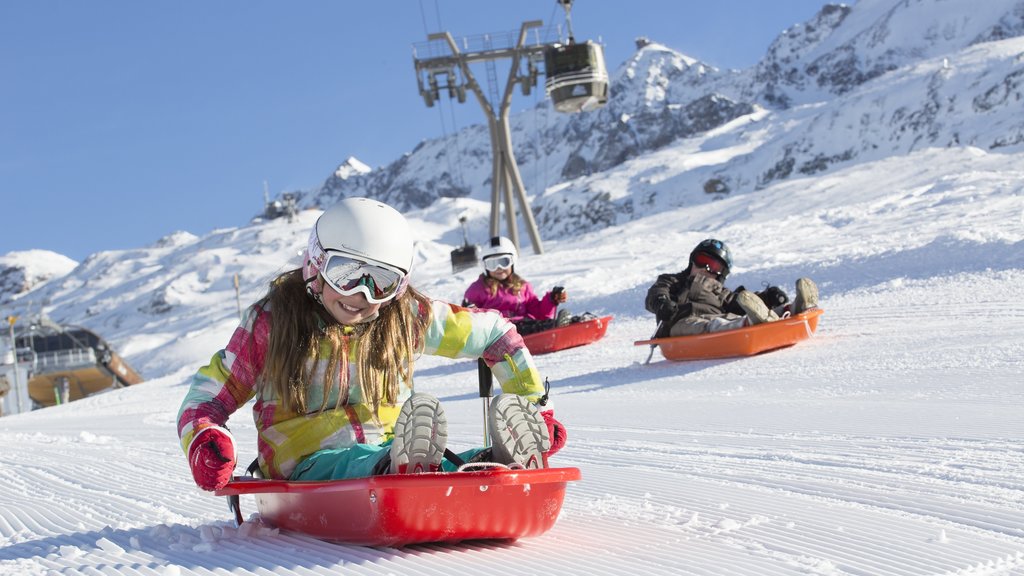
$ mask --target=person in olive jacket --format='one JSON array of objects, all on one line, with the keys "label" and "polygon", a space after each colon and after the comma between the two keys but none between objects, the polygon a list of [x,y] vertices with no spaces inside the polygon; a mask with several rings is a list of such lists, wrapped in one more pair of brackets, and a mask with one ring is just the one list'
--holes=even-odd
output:
[{"label": "person in olive jacket", "polygon": [[796,300],[788,306],[789,298],[781,288],[772,285],[760,292],[754,292],[740,287],[734,292],[725,287],[724,282],[732,267],[732,254],[725,243],[715,239],[707,239],[700,242],[690,253],[687,269],[675,274],[661,274],[649,289],[645,301],[645,308],[656,315],[659,327],[654,337],[679,336],[723,331],[776,320],[790,314],[799,314],[818,305],[818,288],[810,278],[800,278],[796,283]]}]

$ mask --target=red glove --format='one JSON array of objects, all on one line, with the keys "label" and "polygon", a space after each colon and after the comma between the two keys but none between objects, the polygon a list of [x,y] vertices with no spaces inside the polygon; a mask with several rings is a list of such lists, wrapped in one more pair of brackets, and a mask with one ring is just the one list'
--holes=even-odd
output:
[{"label": "red glove", "polygon": [[549,436],[551,441],[551,447],[549,451],[545,453],[545,457],[550,457],[559,451],[566,444],[567,434],[565,428],[559,421],[554,418],[553,410],[546,410],[541,413],[549,432]]},{"label": "red glove", "polygon": [[195,483],[204,490],[211,491],[224,487],[231,479],[236,462],[234,442],[230,434],[224,428],[214,427],[201,430],[193,440],[189,448],[188,460]]}]

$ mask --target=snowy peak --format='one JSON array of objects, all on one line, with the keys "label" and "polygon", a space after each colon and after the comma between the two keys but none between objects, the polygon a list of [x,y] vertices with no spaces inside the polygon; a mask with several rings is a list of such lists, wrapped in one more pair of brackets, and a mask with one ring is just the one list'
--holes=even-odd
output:
[{"label": "snowy peak", "polygon": [[345,180],[351,177],[370,173],[372,170],[371,168],[354,157],[350,156],[341,164],[335,169],[333,176],[341,180]]},{"label": "snowy peak", "polygon": [[638,49],[634,56],[621,66],[611,78],[611,100],[609,104],[612,108],[633,115],[645,110],[660,109],[669,102],[679,103],[691,100],[695,97],[694,91],[722,75],[718,69],[663,45],[645,38],[637,39]]},{"label": "snowy peak", "polygon": [[30,250],[13,252],[0,257],[0,302],[6,302],[14,297],[28,292],[55,278],[65,276],[78,266],[77,262],[63,255],[48,250]]},{"label": "snowy peak", "polygon": [[637,52],[618,69],[612,79],[614,83],[626,78],[633,78],[640,74],[647,78],[655,78],[659,76],[674,77],[691,70],[698,74],[717,69],[658,42],[645,38],[637,38]]},{"label": "snowy peak", "polygon": [[190,244],[198,240],[198,236],[186,231],[177,231],[163,237],[153,244],[153,248],[174,248]]}]

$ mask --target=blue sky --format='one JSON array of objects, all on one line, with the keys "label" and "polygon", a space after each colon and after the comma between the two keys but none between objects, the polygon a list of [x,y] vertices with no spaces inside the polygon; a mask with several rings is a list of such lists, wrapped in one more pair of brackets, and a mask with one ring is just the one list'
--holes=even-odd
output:
[{"label": "blue sky", "polygon": [[[417,93],[411,48],[432,32],[449,31],[456,37],[518,30],[523,21],[542,20],[547,28],[565,22],[563,9],[553,0],[480,1],[428,0],[393,2],[314,0],[299,2],[181,0],[170,4],[133,0],[0,1],[0,192],[3,216],[0,255],[16,250],[47,249],[81,261],[94,252],[143,247],[179,229],[202,235],[213,229],[243,225],[262,211],[264,181],[271,193],[316,187],[346,158],[353,155],[374,168],[389,163],[422,141],[483,120],[479,107],[472,98],[462,105],[427,108]],[[629,2],[575,1],[571,18],[576,39],[602,41],[610,71],[634,54],[636,37],[644,36],[723,69],[753,66],[781,30],[813,17],[825,0],[636,0]],[[516,102],[513,111],[533,106],[533,96]]]}]

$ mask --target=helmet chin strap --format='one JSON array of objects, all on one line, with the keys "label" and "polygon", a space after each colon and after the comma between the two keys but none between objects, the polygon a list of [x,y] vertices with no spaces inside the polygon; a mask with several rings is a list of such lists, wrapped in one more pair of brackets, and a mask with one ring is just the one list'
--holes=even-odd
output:
[{"label": "helmet chin strap", "polygon": [[[322,284],[319,280],[319,275],[306,281],[306,286],[305,287],[307,295],[316,302],[323,306],[323,303],[321,295],[322,291]],[[321,286],[321,291],[317,292],[316,288],[317,283]]]}]

